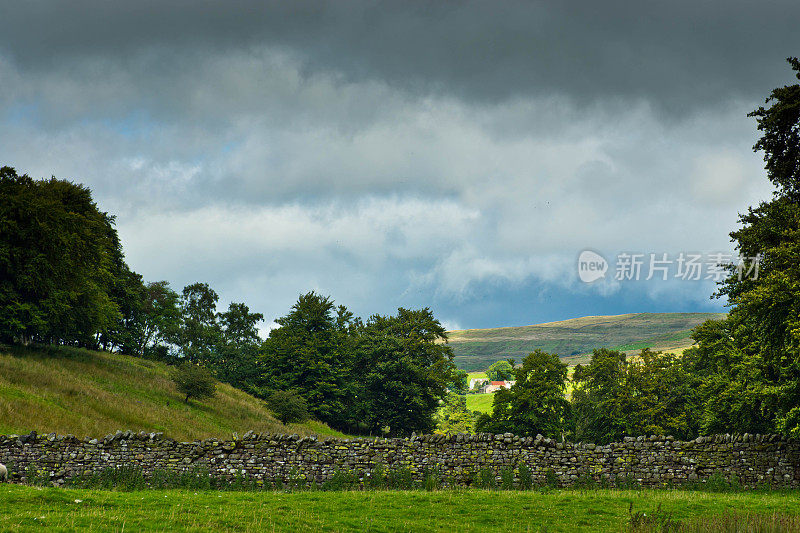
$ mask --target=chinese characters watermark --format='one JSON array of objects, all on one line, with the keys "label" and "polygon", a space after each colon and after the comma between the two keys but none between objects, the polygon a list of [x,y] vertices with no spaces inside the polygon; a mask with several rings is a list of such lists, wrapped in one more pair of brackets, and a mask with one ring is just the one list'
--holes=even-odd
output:
[{"label": "chinese characters watermark", "polygon": [[[614,281],[664,280],[675,279],[690,281],[709,280],[719,282],[734,274],[740,280],[747,278],[757,280],[761,261],[760,253],[753,257],[736,256],[730,253],[718,252],[704,254],[681,252],[677,254],[659,253],[634,253],[624,252],[618,254],[612,270]],[[578,274],[582,282],[591,283],[605,277],[611,267],[603,256],[591,250],[584,250],[578,257]]]}]

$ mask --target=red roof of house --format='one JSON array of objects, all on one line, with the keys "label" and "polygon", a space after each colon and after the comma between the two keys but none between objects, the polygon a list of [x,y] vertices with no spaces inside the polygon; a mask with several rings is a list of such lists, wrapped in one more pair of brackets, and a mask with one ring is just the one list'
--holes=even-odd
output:
[{"label": "red roof of house", "polygon": [[496,386],[502,386],[506,384],[506,381],[493,381],[492,380],[491,385]]}]

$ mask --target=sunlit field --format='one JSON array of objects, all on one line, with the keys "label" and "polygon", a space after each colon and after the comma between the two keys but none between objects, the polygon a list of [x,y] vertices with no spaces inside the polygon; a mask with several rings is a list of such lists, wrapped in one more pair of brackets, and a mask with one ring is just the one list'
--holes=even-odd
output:
[{"label": "sunlit field", "polygon": [[520,492],[478,490],[300,492],[230,492],[171,490],[154,490],[126,492],[47,488],[7,485],[0,488],[3,512],[0,516],[0,530],[7,531],[46,529],[50,531],[131,531],[142,530],[175,531],[229,530],[244,531],[534,531],[567,532],[580,531],[613,532],[625,531],[633,516],[655,516],[677,523],[711,524],[722,521],[734,511],[740,515],[754,512],[762,518],[777,513],[794,517],[800,514],[800,500],[795,493],[736,493],[716,494],[686,491],[553,490]]}]

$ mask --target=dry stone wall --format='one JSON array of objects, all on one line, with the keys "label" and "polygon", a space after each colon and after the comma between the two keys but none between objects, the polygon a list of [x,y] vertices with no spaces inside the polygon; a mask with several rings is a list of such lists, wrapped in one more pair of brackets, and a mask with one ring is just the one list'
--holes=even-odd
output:
[{"label": "dry stone wall", "polygon": [[679,486],[688,482],[701,482],[716,474],[750,487],[769,485],[778,488],[800,488],[800,442],[781,440],[777,435],[719,435],[683,442],[664,436],[625,438],[624,442],[605,445],[557,442],[548,438],[482,434],[445,436],[435,435],[416,436],[406,439],[361,438],[341,439],[248,433],[228,441],[214,439],[192,442],[177,442],[158,433],[120,431],[101,439],[79,439],[73,436],[47,435],[0,436],[0,462],[10,466],[13,479],[22,480],[31,475],[46,476],[57,485],[74,476],[113,468],[136,466],[147,476],[157,471],[181,472],[203,471],[220,478],[234,479],[240,476],[261,483],[290,482],[299,479],[321,483],[331,478],[337,471],[356,474],[363,483],[377,469],[408,472],[417,483],[434,472],[445,486],[468,486],[476,483],[479,477],[490,471],[499,482],[502,472],[512,470],[519,482],[519,465],[527,465],[534,483],[557,480],[564,487],[589,478],[611,485],[634,482],[648,487]]}]

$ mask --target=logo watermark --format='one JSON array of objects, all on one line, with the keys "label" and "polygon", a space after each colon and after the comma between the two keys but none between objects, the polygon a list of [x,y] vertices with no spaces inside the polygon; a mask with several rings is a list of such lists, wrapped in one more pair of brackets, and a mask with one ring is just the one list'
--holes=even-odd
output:
[{"label": "logo watermark", "polygon": [[[753,257],[736,256],[730,253],[718,252],[704,254],[683,252],[677,254],[659,253],[641,253],[623,252],[616,256],[613,271],[613,279],[617,281],[662,280],[676,279],[690,281],[706,280],[721,281],[732,275],[737,275],[739,280],[747,278],[758,279],[761,257],[760,253]],[[579,254],[577,267],[580,280],[585,283],[592,283],[605,277],[609,269],[609,263],[602,255],[591,250],[584,250]]]},{"label": "logo watermark", "polygon": [[578,273],[581,280],[586,283],[591,283],[604,277],[608,269],[608,264],[604,257],[594,251],[588,250],[583,250],[579,256],[578,261]]}]

